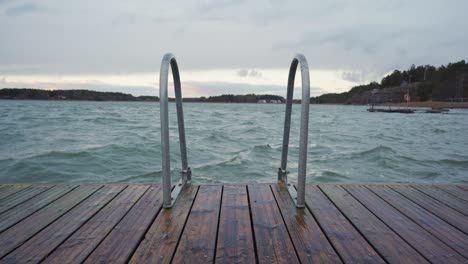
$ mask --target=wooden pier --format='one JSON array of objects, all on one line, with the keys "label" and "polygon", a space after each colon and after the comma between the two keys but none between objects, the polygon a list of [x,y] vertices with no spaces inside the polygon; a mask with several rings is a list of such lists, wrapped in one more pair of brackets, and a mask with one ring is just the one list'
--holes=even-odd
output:
[{"label": "wooden pier", "polygon": [[306,185],[306,208],[297,210],[286,188],[281,184],[211,185],[191,185],[184,189],[172,209],[162,209],[162,188],[160,184],[105,184],[63,185],[35,184],[31,185],[0,185],[0,263],[127,263],[256,263],[468,263],[468,185],[382,185],[338,184]]}]

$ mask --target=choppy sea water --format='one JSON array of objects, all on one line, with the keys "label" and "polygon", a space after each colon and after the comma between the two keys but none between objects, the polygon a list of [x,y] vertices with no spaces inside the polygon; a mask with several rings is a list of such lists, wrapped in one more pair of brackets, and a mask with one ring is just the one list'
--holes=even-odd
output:
[{"label": "choppy sea water", "polygon": [[[0,183],[62,182],[161,182],[161,169],[159,117],[159,103],[33,101],[0,101]],[[410,114],[368,113],[365,106],[335,106],[311,105],[307,175],[307,182],[367,182],[468,183],[468,110],[452,110],[447,114]],[[185,103],[184,108],[189,163],[195,182],[274,182],[280,162],[284,105],[258,104],[219,104]],[[288,168],[291,172],[290,177],[294,179],[297,170],[300,105],[293,105],[293,111]],[[175,105],[170,103],[171,166],[174,180],[179,177],[180,162]]]}]

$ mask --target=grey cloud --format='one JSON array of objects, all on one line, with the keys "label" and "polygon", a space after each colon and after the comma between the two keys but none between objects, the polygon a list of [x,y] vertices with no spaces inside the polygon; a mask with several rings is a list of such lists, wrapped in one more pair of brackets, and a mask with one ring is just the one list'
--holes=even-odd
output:
[{"label": "grey cloud", "polygon": [[241,77],[246,77],[248,74],[248,70],[246,69],[242,69],[238,71],[237,75]]},{"label": "grey cloud", "polygon": [[[0,53],[0,69],[10,69],[9,73],[24,74],[35,73],[52,74],[157,72],[162,55],[170,49],[177,57],[182,71],[192,69],[240,69],[287,68],[293,55],[299,51],[305,54],[312,70],[322,69],[352,72],[372,71],[365,76],[380,76],[395,68],[404,69],[413,64],[440,64],[468,58],[468,53],[463,44],[468,42],[466,12],[468,1],[383,1],[359,0],[352,2],[339,0],[323,1],[241,1],[207,1],[197,4],[190,1],[144,1],[104,0],[100,1],[88,0],[74,1],[72,9],[67,1],[46,0],[14,6],[12,0],[0,8],[0,35],[9,37],[3,38]],[[19,15],[52,10],[40,16]]]},{"label": "grey cloud", "polygon": [[238,5],[243,3],[245,1],[241,0],[210,0],[206,1],[201,2],[203,3],[198,4],[198,10],[202,12],[205,12],[212,11],[229,7],[234,5]]},{"label": "grey cloud", "polygon": [[262,76],[261,72],[255,70],[251,70],[249,73],[249,76],[255,78],[260,78]]},{"label": "grey cloud", "polygon": [[258,71],[253,69],[250,70],[246,69],[242,69],[237,72],[237,74],[238,76],[243,77],[260,78],[262,76],[261,72]]},{"label": "grey cloud", "polygon": [[[4,12],[9,16],[17,16],[29,13],[32,13],[41,12],[45,10],[33,3],[27,3],[25,4],[20,5],[13,7],[9,8]],[[1,1],[0,3],[1,5]]]},{"label": "grey cloud", "polygon": [[362,73],[358,72],[342,72],[341,78],[344,80],[352,82],[357,83],[363,82],[365,79]]}]

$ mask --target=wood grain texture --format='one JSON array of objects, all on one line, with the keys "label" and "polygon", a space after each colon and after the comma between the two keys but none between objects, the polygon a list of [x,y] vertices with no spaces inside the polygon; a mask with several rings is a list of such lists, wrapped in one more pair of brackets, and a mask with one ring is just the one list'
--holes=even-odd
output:
[{"label": "wood grain texture", "polygon": [[385,186],[372,186],[367,188],[369,189],[408,217],[452,248],[465,257],[468,258],[468,236],[443,220],[396,192]]},{"label": "wood grain texture", "polygon": [[460,212],[466,216],[468,216],[468,203],[462,199],[448,193],[434,186],[420,185],[422,186],[414,186],[416,189],[426,194],[452,208]]},{"label": "wood grain texture", "polygon": [[247,190],[246,186],[225,186],[223,190],[223,195],[221,209],[216,257],[216,263],[255,263],[255,256],[253,236],[252,232],[248,199]]},{"label": "wood grain texture", "polygon": [[197,196],[195,200],[175,254],[173,260],[174,263],[205,263],[214,261],[216,245],[216,240],[222,192],[222,186],[216,185],[204,185],[199,188]]},{"label": "wood grain texture", "polygon": [[0,258],[4,256],[11,251],[20,245],[71,209],[93,193],[101,187],[101,185],[96,185],[92,186],[81,186],[75,189],[63,196],[31,215],[27,218],[16,224],[0,234]]},{"label": "wood grain texture", "polygon": [[90,218],[126,187],[124,186],[105,186],[97,191],[56,221],[48,226],[15,250],[1,260],[12,263],[38,263],[49,254],[72,234]]},{"label": "wood grain texture", "polygon": [[365,237],[374,247],[388,262],[395,263],[427,263],[429,262],[384,223],[366,208],[357,200],[352,197],[349,193],[340,186],[332,185],[319,185],[320,188],[328,197]]},{"label": "wood grain texture", "polygon": [[0,214],[18,205],[47,190],[51,188],[53,186],[31,186],[26,188],[25,188],[20,191],[13,194],[1,200],[0,201]]},{"label": "wood grain texture", "polygon": [[30,186],[28,185],[4,185],[0,190],[0,201],[5,198],[9,197],[9,196],[14,194]]},{"label": "wood grain texture", "polygon": [[95,215],[75,232],[47,257],[44,261],[46,263],[82,263],[96,247],[125,215],[139,199],[148,188],[147,186],[134,185],[136,186],[129,186],[118,195],[108,204]]},{"label": "wood grain texture", "polygon": [[126,263],[142,238],[150,225],[162,207],[162,189],[160,185],[156,186],[151,186],[136,204],[99,245],[86,260],[85,263]]},{"label": "wood grain texture", "polygon": [[468,234],[468,218],[459,212],[449,207],[435,199],[431,197],[419,192],[415,192],[413,188],[409,186],[392,186],[391,188],[393,189],[422,207],[436,215],[465,233]]},{"label": "wood grain texture", "polygon": [[343,261],[346,263],[385,263],[385,262],[374,249],[335,206],[322,192],[316,185],[307,185],[306,190],[306,203],[308,207],[317,220],[326,235],[331,242]]},{"label": "wood grain texture", "polygon": [[253,185],[248,185],[248,189],[252,214],[252,220],[254,229],[257,253],[259,263],[299,263],[293,244],[290,238],[285,224],[283,220],[270,186],[264,185],[259,186]]},{"label": "wood grain texture", "polygon": [[300,261],[303,263],[341,263],[341,260],[331,245],[313,217],[307,208],[297,209],[288,191],[287,187],[283,184],[275,184],[270,185],[286,225]]},{"label": "wood grain texture", "polygon": [[184,188],[173,208],[169,209],[162,209],[146,234],[145,237],[131,258],[130,263],[136,264],[141,263],[170,263],[175,251],[187,218],[198,190],[198,186],[191,185]]},{"label": "wood grain texture", "polygon": [[432,263],[460,263],[466,259],[436,237],[422,228],[410,219],[401,213],[372,192],[363,186],[355,186],[351,185],[343,187],[349,192],[369,210],[380,219],[422,255]]},{"label": "wood grain texture", "polygon": [[[139,184],[88,184],[77,186],[34,184],[29,186],[11,185],[0,185],[0,193],[9,192],[0,202],[0,231],[0,263],[139,263],[340,263],[429,263],[468,263],[468,235],[463,231],[468,217],[464,214],[468,201],[461,198],[468,190],[463,189],[464,185],[365,185],[361,184],[325,185],[307,185],[306,190],[306,209],[297,209],[284,186],[275,184],[193,185],[186,186],[172,209],[161,209],[162,196],[161,185]],[[14,192],[8,191],[11,187],[20,188]]]},{"label": "wood grain texture", "polygon": [[72,185],[68,186],[59,186],[53,187],[45,192],[42,193],[1,214],[0,215],[0,232],[4,231],[8,228],[44,207],[51,203],[57,199],[71,191],[77,187],[76,185]]},{"label": "wood grain texture", "polygon": [[441,189],[451,194],[452,195],[457,197],[467,202],[468,202],[468,191],[467,189],[468,187],[464,187],[451,185],[437,185],[437,188]]}]

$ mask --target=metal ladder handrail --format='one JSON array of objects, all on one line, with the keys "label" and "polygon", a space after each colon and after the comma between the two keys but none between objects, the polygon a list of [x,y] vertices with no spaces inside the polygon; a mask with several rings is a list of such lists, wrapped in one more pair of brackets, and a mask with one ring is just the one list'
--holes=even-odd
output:
[{"label": "metal ladder handrail", "polygon": [[[160,76],[159,83],[160,87],[159,91],[160,95],[160,112],[161,134],[162,171],[163,177],[163,208],[171,208],[176,200],[183,187],[191,182],[191,170],[188,166],[184,123],[182,103],[181,84],[178,66],[174,54],[168,53],[163,56],[160,71]],[[169,65],[171,66],[174,84],[176,103],[178,126],[180,147],[182,168],[181,175],[181,179],[171,192],[171,178],[169,142],[169,128],[168,105],[168,85]]]},{"label": "metal ladder handrail", "polygon": [[[286,109],[284,126],[282,152],[281,162],[281,166],[278,170],[278,181],[283,183],[287,186],[288,190],[296,205],[296,207],[301,208],[305,207],[305,185],[307,161],[309,110],[310,98],[310,83],[308,63],[304,55],[300,54],[296,54],[292,61],[289,72],[287,88]],[[293,97],[294,84],[297,66],[299,63],[301,69],[302,87],[301,112],[299,151],[298,175],[297,192],[293,185],[288,182],[287,160],[288,152],[291,117]]]}]

